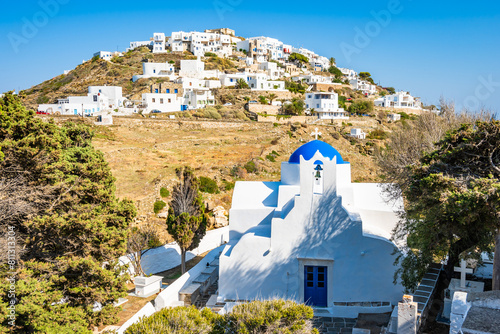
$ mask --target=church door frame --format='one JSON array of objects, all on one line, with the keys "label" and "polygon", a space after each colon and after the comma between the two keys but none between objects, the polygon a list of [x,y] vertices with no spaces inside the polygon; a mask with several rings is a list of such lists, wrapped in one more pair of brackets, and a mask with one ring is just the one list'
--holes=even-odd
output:
[{"label": "church door frame", "polygon": [[305,268],[309,266],[316,267],[326,267],[326,274],[327,306],[325,307],[333,307],[333,270],[334,260],[328,259],[301,258],[300,258],[298,258],[299,266],[298,270],[299,276],[299,296],[300,302],[305,303]]}]

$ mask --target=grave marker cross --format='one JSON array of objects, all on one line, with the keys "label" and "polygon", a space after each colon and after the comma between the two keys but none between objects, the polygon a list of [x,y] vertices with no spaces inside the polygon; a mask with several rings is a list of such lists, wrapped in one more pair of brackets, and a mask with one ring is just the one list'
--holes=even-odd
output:
[{"label": "grave marker cross", "polygon": [[473,273],[473,270],[469,268],[467,268],[467,264],[465,260],[461,260],[460,265],[460,267],[454,267],[454,271],[459,272],[460,272],[461,276],[460,285],[461,288],[466,288],[466,274],[469,273]]}]

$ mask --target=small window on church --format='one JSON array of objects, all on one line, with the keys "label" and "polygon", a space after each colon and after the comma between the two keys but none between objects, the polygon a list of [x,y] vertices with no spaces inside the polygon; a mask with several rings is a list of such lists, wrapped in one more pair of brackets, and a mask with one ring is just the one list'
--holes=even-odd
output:
[{"label": "small window on church", "polygon": [[319,273],[323,273],[325,270],[325,268],[323,267],[318,267],[318,271]]},{"label": "small window on church", "polygon": [[324,274],[319,273],[318,276],[318,281],[324,281]]},{"label": "small window on church", "polygon": [[309,266],[307,268],[307,272],[311,272],[312,274],[313,270],[313,267]]},{"label": "small window on church", "polygon": [[307,282],[307,287],[313,287],[313,285],[314,287],[313,282]]},{"label": "small window on church", "polygon": [[318,282],[318,286],[319,288],[323,288],[324,286],[324,282]]},{"label": "small window on church", "polygon": [[312,272],[311,274],[307,274],[307,280],[311,280],[311,282],[314,278]]}]

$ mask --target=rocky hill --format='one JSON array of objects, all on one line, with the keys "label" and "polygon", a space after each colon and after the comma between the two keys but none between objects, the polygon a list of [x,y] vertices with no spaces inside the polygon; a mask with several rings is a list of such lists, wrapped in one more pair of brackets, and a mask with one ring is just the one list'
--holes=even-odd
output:
[{"label": "rocky hill", "polygon": [[[116,57],[109,61],[103,60],[96,57],[79,65],[68,73],[60,75],[30,88],[20,92],[25,106],[31,109],[36,109],[39,103],[56,103],[58,98],[64,98],[70,95],[86,95],[89,86],[109,85],[110,86],[122,86],[124,96],[132,100],[140,100],[142,93],[149,92],[150,84],[164,82],[167,79],[141,79],[134,83],[131,79],[134,75],[142,74],[142,62],[148,61],[157,62],[174,62],[176,67],[180,68],[180,59],[195,59],[195,57],[187,53],[183,54],[152,54],[146,46],[126,52],[123,57]],[[208,57],[204,59],[206,69],[216,69],[230,71],[235,71],[240,64],[233,59],[224,59],[216,57]]]}]

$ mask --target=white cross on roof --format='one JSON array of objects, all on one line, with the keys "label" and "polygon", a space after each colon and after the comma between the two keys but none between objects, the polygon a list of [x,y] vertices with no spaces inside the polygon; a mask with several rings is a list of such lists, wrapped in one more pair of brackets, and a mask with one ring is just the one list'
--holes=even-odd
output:
[{"label": "white cross on roof", "polygon": [[318,132],[318,128],[315,128],[315,130],[312,134],[311,132],[311,136],[315,136],[316,141],[317,140],[319,135],[320,136],[323,134],[320,132]]}]

